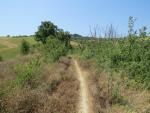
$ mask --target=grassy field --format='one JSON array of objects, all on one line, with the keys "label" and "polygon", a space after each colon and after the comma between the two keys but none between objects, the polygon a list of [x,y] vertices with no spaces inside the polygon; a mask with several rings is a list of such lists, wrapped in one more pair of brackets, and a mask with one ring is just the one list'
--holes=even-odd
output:
[{"label": "grassy field", "polygon": [[33,37],[27,37],[15,38],[11,38],[3,37],[5,38],[0,38],[0,56],[2,56],[3,60],[11,59],[16,57],[20,55],[20,48],[19,50],[21,43],[21,42],[23,39],[29,42],[31,45],[36,43]]}]

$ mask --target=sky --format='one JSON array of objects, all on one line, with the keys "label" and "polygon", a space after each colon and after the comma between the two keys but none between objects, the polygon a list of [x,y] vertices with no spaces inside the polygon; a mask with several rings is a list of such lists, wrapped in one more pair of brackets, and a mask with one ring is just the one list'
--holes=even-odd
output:
[{"label": "sky", "polygon": [[128,30],[128,20],[129,16],[132,16],[138,19],[137,20],[135,24],[135,26],[137,29],[141,27],[146,25],[149,29],[150,25],[150,13],[149,15],[150,7],[150,0],[0,0],[0,34],[1,36],[8,35],[30,35],[34,34],[37,30],[37,28],[41,23],[41,21],[50,21],[57,25],[58,27],[63,29],[72,33],[77,33],[83,35],[89,35],[90,31],[89,26],[93,26],[98,25],[101,27],[104,27],[109,24],[113,24],[116,28],[120,35],[121,34],[126,34]]}]

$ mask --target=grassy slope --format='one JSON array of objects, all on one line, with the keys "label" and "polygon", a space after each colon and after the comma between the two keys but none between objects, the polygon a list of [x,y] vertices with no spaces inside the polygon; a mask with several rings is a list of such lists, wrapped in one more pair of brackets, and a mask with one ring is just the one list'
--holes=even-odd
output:
[{"label": "grassy slope", "polygon": [[[30,43],[31,44],[32,44],[36,43],[33,37],[29,37],[27,38],[0,38],[0,54],[3,58],[3,60],[5,60],[17,57],[20,53],[20,49],[19,49],[22,39],[24,39]],[[4,45],[4,40],[6,40],[11,44],[16,45],[16,47],[11,47],[10,49],[9,45],[7,46],[8,45]]]},{"label": "grassy slope", "polygon": [[0,49],[5,48],[6,48],[6,46],[2,44],[0,44]]}]

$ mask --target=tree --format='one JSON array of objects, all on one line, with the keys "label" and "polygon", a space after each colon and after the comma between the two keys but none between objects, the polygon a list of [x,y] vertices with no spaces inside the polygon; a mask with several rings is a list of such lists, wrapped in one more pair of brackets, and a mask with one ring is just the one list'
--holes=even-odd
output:
[{"label": "tree", "polygon": [[48,37],[51,36],[56,36],[57,30],[58,32],[57,26],[53,24],[53,23],[49,21],[44,21],[46,22],[41,22],[41,24],[38,28],[38,30],[35,34],[35,38],[37,41],[41,41],[44,45],[45,44]]},{"label": "tree", "polygon": [[60,41],[65,42],[65,46],[68,47],[70,46],[70,42],[71,36],[69,32],[64,32],[62,29],[58,31],[60,32],[57,33],[57,37]]},{"label": "tree", "polygon": [[50,38],[54,39],[53,38],[57,39],[65,44],[65,45],[68,49],[70,46],[70,42],[71,36],[69,32],[66,32],[62,29],[58,29],[58,27],[51,22],[49,21],[44,21],[46,22],[42,22],[40,26],[39,25],[38,30],[35,34],[35,38],[36,40],[41,42],[45,45],[46,44],[48,39]]}]

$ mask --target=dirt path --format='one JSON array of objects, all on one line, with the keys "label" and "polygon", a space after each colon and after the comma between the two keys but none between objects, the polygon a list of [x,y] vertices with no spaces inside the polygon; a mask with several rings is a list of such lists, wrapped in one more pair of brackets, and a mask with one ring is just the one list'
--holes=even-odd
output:
[{"label": "dirt path", "polygon": [[79,66],[77,61],[75,59],[74,61],[75,66],[77,73],[77,74],[80,84],[80,97],[79,108],[79,112],[77,113],[93,113],[90,105],[91,104],[89,96],[88,87],[86,81],[86,77],[85,73],[82,72],[80,67]]}]

